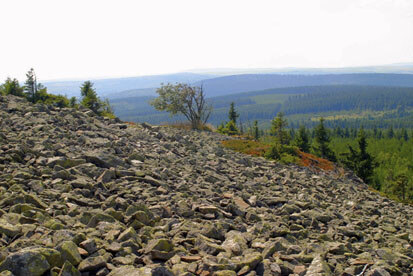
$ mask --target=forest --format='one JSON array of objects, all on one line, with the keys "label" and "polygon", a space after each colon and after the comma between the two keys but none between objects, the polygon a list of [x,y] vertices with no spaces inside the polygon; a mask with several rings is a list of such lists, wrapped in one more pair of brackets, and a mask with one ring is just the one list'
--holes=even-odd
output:
[{"label": "forest", "polygon": [[[281,111],[273,119],[269,128],[259,128],[257,119],[251,127],[245,128],[238,121],[240,115],[235,108],[235,104],[231,102],[226,121],[220,124],[217,131],[235,138],[222,144],[227,147],[245,153],[277,160],[282,163],[296,163],[300,165],[318,168],[329,171],[334,169],[334,165],[351,170],[374,190],[386,196],[396,200],[413,204],[413,129],[395,129],[391,126],[386,129],[375,127],[371,129],[348,127],[342,128],[338,126],[334,128],[327,128],[325,118],[320,118],[314,128],[306,128],[303,124],[297,129],[290,126],[288,121]],[[306,158],[312,159],[315,163],[311,164],[307,163]]]},{"label": "forest", "polygon": [[[297,128],[301,125],[311,128],[316,125],[320,117],[324,117],[326,121],[326,126],[331,128],[340,127],[364,128],[371,129],[375,127],[384,128],[392,126],[396,128],[413,128],[413,88],[400,87],[365,86],[353,85],[330,85],[326,86],[312,86],[281,88],[270,89],[210,98],[207,99],[214,108],[209,121],[215,127],[227,118],[227,109],[231,102],[234,102],[240,115],[239,122],[250,127],[254,120],[259,120],[259,125],[263,128],[269,128],[271,120],[276,116],[279,111],[283,111],[291,127]],[[154,97],[150,96],[136,97],[111,99],[111,103],[117,116],[123,120],[135,122],[146,122],[154,124],[163,124],[181,121],[182,117],[171,117],[168,113],[155,110],[149,103]]]}]

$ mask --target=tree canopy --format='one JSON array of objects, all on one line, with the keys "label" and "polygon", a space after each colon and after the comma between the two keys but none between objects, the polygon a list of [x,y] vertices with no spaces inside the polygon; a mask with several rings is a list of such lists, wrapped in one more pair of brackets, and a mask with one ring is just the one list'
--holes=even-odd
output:
[{"label": "tree canopy", "polygon": [[196,129],[200,129],[208,120],[212,110],[212,108],[206,101],[202,86],[199,87],[181,83],[174,84],[169,84],[163,85],[157,89],[158,97],[152,100],[150,103],[155,109],[168,112],[172,115],[181,114],[185,116],[191,124],[192,128]]}]

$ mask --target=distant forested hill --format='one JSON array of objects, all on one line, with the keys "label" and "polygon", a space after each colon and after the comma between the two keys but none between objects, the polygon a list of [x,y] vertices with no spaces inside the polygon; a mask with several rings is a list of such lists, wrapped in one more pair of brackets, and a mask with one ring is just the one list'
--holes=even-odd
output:
[{"label": "distant forested hill", "polygon": [[[125,91],[127,97],[131,90],[135,90],[134,96],[145,96],[149,94],[154,94],[154,89],[149,89],[155,87],[159,87],[161,83],[173,83],[180,82],[191,83],[214,77],[216,75],[187,73],[178,73],[174,74],[156,75],[148,76],[101,79],[93,80],[94,86],[99,96],[103,96],[106,97],[113,93],[116,98],[116,94],[121,91]],[[70,97],[73,96],[80,97],[80,87],[85,80],[80,80],[78,81],[52,81],[44,82],[48,89],[49,93],[66,95]]]},{"label": "distant forested hill", "polygon": [[[179,82],[188,83],[194,85],[202,85],[208,98],[252,91],[257,91],[267,89],[292,87],[309,86],[342,85],[358,85],[389,86],[413,87],[413,74],[391,74],[369,73],[333,74],[316,74],[312,75],[308,74],[299,75],[295,74],[244,74],[216,77],[216,75],[185,73],[180,73],[176,74],[135,77],[92,80],[99,96],[111,99],[127,98],[145,96],[156,96],[155,90],[163,83],[174,83]],[[79,96],[80,92],[79,88],[83,81],[60,81],[56,82],[45,82],[49,92],[55,94],[61,94],[69,96]]]},{"label": "distant forested hill", "polygon": [[[241,93],[218,97],[208,99],[214,108],[210,121],[213,125],[217,125],[223,121],[227,120],[229,104],[233,101],[240,116],[240,121],[248,125],[254,120],[259,120],[264,127],[280,111],[286,112],[291,126],[295,127],[299,124],[304,124],[310,127],[317,123],[320,116],[325,117],[327,126],[333,127],[337,125],[358,127],[362,124],[366,127],[387,127],[391,125],[397,128],[402,127],[413,128],[413,88],[407,87],[392,87],[349,85],[332,85],[328,86],[315,86],[280,88]],[[160,112],[153,109],[148,103],[153,97],[130,97],[130,98],[110,100],[117,115],[122,119],[129,121],[146,122],[157,124],[184,120],[180,117],[170,117],[168,113]]]},{"label": "distant forested hill", "polygon": [[271,74],[251,74],[227,76],[204,80],[196,83],[200,85],[202,84],[208,97],[212,97],[233,94],[243,92],[255,91],[267,89],[289,87],[312,86],[339,85],[357,85],[390,86],[413,87],[413,74],[362,74],[339,74],[317,75],[293,75]]}]

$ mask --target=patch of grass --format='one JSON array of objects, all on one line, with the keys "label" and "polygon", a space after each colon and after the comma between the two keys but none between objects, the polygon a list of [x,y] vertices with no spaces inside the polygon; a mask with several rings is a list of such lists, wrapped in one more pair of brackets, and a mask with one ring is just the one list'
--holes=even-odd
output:
[{"label": "patch of grass", "polygon": [[369,191],[370,191],[374,193],[378,194],[383,197],[399,202],[413,206],[413,200],[408,200],[410,199],[403,200],[398,197],[395,195],[394,195],[380,191],[377,190],[370,186],[368,186]]},{"label": "patch of grass", "polygon": [[[222,145],[226,148],[242,153],[258,157],[264,157],[269,151],[272,145],[258,141],[242,139],[234,139],[230,140],[222,141]],[[299,151],[297,153],[298,157],[293,156],[289,159],[281,160],[278,162],[287,163],[296,163],[301,166],[307,167],[316,170],[330,171],[332,172],[337,169],[334,163],[325,159],[320,158],[311,154]]]},{"label": "patch of grass", "polygon": [[246,154],[248,154],[254,156],[264,156],[264,154],[270,147],[270,145],[264,144],[258,141],[249,140],[245,140],[233,139],[235,140],[230,140],[222,141],[223,146],[232,150]]}]

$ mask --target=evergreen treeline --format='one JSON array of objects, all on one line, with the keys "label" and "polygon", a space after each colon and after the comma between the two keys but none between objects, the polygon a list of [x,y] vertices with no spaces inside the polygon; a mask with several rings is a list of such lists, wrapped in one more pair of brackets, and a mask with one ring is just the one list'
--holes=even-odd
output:
[{"label": "evergreen treeline", "polygon": [[293,95],[283,104],[282,111],[286,114],[315,113],[343,110],[371,110],[378,111],[399,109],[400,113],[405,112],[408,107],[413,108],[413,88],[391,87],[385,87],[353,86],[349,87],[345,86],[337,86],[331,87],[327,90],[320,88],[319,92],[315,87],[311,93]]},{"label": "evergreen treeline", "polygon": [[23,86],[20,85],[17,79],[7,78],[4,83],[0,85],[0,95],[12,95],[20,97],[24,97],[29,101],[33,103],[41,103],[55,106],[61,108],[67,107],[76,108],[80,105],[90,109],[98,115],[114,118],[113,112],[108,100],[102,100],[98,97],[93,85],[90,81],[85,81],[80,88],[81,96],[81,100],[79,104],[76,97],[67,98],[67,96],[50,94],[47,92],[47,88],[37,81],[37,78],[33,67],[26,73],[26,80]]},{"label": "evergreen treeline", "polygon": [[[374,128],[366,130],[362,127],[358,129],[347,127],[343,128],[339,126],[333,129],[326,127],[325,121],[322,117],[314,128],[308,129],[302,124],[297,131],[293,128],[288,128],[289,124],[283,113],[279,112],[271,122],[271,128],[264,131],[258,129],[258,121],[254,121],[254,125],[247,128],[246,132],[252,140],[265,142],[269,147],[265,153],[266,157],[284,163],[295,163],[300,161],[298,150],[318,156],[336,163],[351,170],[365,182],[377,190],[393,198],[406,202],[413,202],[413,129],[408,130],[404,128],[396,129],[391,126],[386,129]],[[243,134],[237,127],[237,121],[240,115],[235,109],[235,104],[231,102],[228,114],[228,123],[222,122],[217,131],[228,135]],[[239,122],[239,128],[244,129],[243,125]]]},{"label": "evergreen treeline", "polygon": [[[228,106],[234,101],[240,115],[239,121],[248,122],[252,125],[254,120],[258,120],[260,125],[266,124],[266,128],[270,126],[270,122],[281,110],[289,121],[289,126],[297,128],[301,125],[311,128],[315,127],[319,121],[313,119],[320,116],[325,116],[325,126],[329,128],[345,127],[359,128],[363,125],[365,129],[370,129],[376,126],[380,128],[386,128],[392,125],[396,128],[413,128],[413,88],[405,87],[387,87],[344,85],[330,85],[328,86],[316,86],[280,88],[216,97],[207,99],[214,108],[209,120],[212,125],[217,126],[223,121],[227,120]],[[181,118],[171,118],[168,113],[157,111],[148,104],[152,97],[131,97],[111,100],[117,115],[123,120],[158,124],[177,121]]]},{"label": "evergreen treeline", "polygon": [[[386,129],[382,129],[374,128],[369,130],[352,128],[342,128],[338,127],[334,129],[325,128],[321,133],[320,130],[323,120],[321,120],[316,128],[312,129],[307,129],[302,125],[298,131],[290,130],[290,135],[293,135],[294,143],[302,150],[333,161],[336,160],[340,165],[348,168],[355,172],[358,176],[375,189],[388,195],[393,198],[407,202],[413,202],[413,130],[399,129],[393,129],[393,126]],[[318,140],[323,137],[326,146],[331,150],[331,156],[324,154],[313,145],[319,144]]]}]

